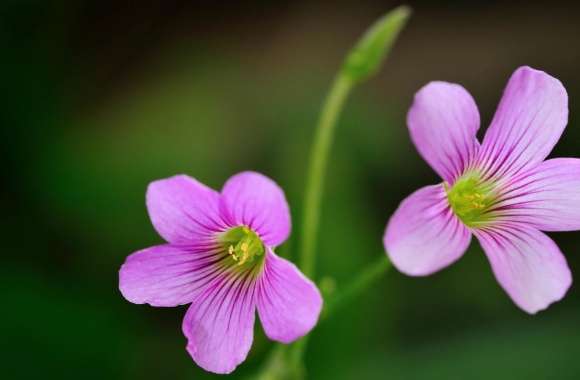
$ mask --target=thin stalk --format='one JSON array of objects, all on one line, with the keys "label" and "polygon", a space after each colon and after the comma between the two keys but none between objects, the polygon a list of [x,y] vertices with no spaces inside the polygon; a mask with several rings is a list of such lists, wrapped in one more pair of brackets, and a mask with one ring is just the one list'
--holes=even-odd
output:
[{"label": "thin stalk", "polygon": [[372,285],[386,273],[389,271],[392,266],[391,262],[381,253],[381,257],[366,268],[360,273],[348,284],[344,288],[344,290],[338,292],[334,297],[330,297],[326,303],[325,308],[321,316],[322,321],[326,319],[340,309],[362,294]]},{"label": "thin stalk", "polygon": [[307,277],[313,278],[315,271],[315,251],[316,237],[318,232],[320,216],[320,205],[323,192],[325,175],[328,158],[336,124],[342,108],[353,85],[353,81],[346,76],[339,73],[334,82],[324,104],[316,129],[313,145],[311,149],[308,171],[303,212],[299,267]]},{"label": "thin stalk", "polygon": [[[360,273],[335,296],[329,298],[321,315],[320,319],[323,321],[362,294],[382,276],[389,271],[392,266],[391,262],[381,253],[379,260],[375,261]],[[306,348],[309,336],[307,335],[295,343],[290,348],[290,352],[289,359],[294,366],[302,366],[302,357]]]},{"label": "thin stalk", "polygon": [[[387,14],[372,25],[348,54],[325,100],[317,126],[310,154],[304,202],[300,248],[299,266],[303,273],[308,277],[315,280],[315,258],[316,238],[318,233],[320,216],[320,207],[324,186],[325,174],[330,150],[338,118],[348,96],[355,84],[361,83],[377,72],[390,50],[399,33],[404,26],[410,14],[410,9],[404,6],[400,6]],[[364,272],[360,279],[355,280],[335,306],[331,306],[330,312],[361,292],[376,278],[388,268],[388,261],[383,259],[379,266]],[[307,335],[289,347],[288,357],[292,365],[296,368],[303,368],[302,358],[306,348],[308,336]]]}]

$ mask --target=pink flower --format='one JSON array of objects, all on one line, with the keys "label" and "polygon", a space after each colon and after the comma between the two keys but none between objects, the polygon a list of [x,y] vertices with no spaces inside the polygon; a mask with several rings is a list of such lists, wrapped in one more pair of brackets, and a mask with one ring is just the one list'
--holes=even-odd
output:
[{"label": "pink flower", "polygon": [[147,206],[154,228],[168,243],[142,250],[130,255],[120,270],[120,289],[124,297],[132,303],[166,307],[191,303],[183,321],[182,329],[188,340],[187,349],[196,363],[208,371],[219,373],[230,373],[245,359],[251,347],[256,308],[266,334],[270,339],[284,343],[289,343],[308,333],[316,324],[322,305],[322,299],[316,286],[291,263],[279,257],[273,252],[273,248],[286,240],[290,232],[290,214],[283,191],[270,179],[258,173],[244,172],[229,178],[220,194],[184,174],[151,183],[147,191]]},{"label": "pink flower", "polygon": [[522,66],[511,77],[492,122],[480,145],[476,136],[480,122],[478,110],[472,98],[464,88],[456,84],[433,82],[422,88],[416,95],[407,119],[411,137],[418,151],[442,179],[442,183],[421,188],[403,201],[388,223],[384,238],[384,245],[392,262],[401,272],[415,276],[429,275],[453,263],[463,255],[473,235],[478,239],[489,260],[496,279],[518,306],[529,313],[536,313],[563,297],[573,281],[566,260],[555,243],[543,231],[567,231],[580,229],[580,160],[573,158],[545,159],[559,139],[567,123],[568,113],[567,94],[561,82],[546,73]]}]

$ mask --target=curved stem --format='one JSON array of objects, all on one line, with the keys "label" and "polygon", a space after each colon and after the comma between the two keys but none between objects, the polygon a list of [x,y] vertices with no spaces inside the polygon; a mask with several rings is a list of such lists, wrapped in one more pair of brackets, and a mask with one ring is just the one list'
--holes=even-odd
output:
[{"label": "curved stem", "polygon": [[[304,274],[308,277],[314,279],[315,267],[315,248],[320,218],[320,206],[324,185],[325,173],[330,149],[336,124],[342,108],[354,83],[351,79],[340,71],[333,84],[325,100],[317,126],[310,154],[302,221],[302,232],[300,246],[300,256],[299,265]],[[302,356],[307,344],[308,337],[307,335],[291,346],[290,359],[296,366],[301,365]]]},{"label": "curved stem", "polygon": [[363,293],[376,281],[389,270],[392,266],[391,262],[382,253],[380,259],[376,262],[374,262],[365,269],[346,286],[343,291],[339,292],[336,296],[332,297],[328,300],[321,316],[321,319],[324,320],[349,303]]},{"label": "curved stem", "polygon": [[[354,85],[367,79],[378,71],[409,16],[411,10],[403,5],[388,13],[373,24],[349,52],[325,100],[316,129],[313,144],[310,152],[301,228],[299,267],[308,278],[315,279],[315,252],[320,216],[320,207],[324,185],[325,173],[337,120],[348,96]],[[285,372],[280,370],[281,366],[288,365],[292,372],[293,379],[302,378],[305,374],[302,359],[308,340],[308,334],[290,346],[280,346],[273,353],[264,371],[268,374]],[[378,265],[372,265],[346,287],[344,292],[328,303],[320,318],[325,318],[361,293],[390,267],[390,263],[383,257]],[[273,378],[267,374],[267,378]]]},{"label": "curved stem", "polygon": [[[299,266],[305,275],[314,280],[315,268],[315,249],[320,217],[320,207],[324,185],[325,173],[330,149],[337,121],[348,95],[355,84],[360,83],[377,72],[410,14],[409,8],[402,6],[390,12],[373,24],[349,53],[344,63],[335,79],[324,103],[320,118],[317,125],[312,148],[310,154],[303,211]],[[359,279],[355,280],[352,285],[352,290],[348,290],[343,297],[343,303],[360,292],[387,268],[383,262],[378,268],[372,268]],[[290,360],[297,366],[302,366],[302,357],[309,337],[305,336],[293,345],[290,352]]]},{"label": "curved stem", "polygon": [[[328,300],[319,320],[323,321],[357,297],[362,294],[376,281],[384,274],[387,273],[392,266],[391,262],[382,253],[379,260],[371,264],[353,279],[350,283],[345,286],[343,291]],[[300,366],[302,357],[306,348],[308,340],[308,334],[292,345],[289,358],[291,362],[294,366]]]},{"label": "curved stem", "polygon": [[324,185],[325,172],[336,123],[341,110],[354,82],[346,76],[339,73],[325,101],[316,129],[313,145],[311,149],[305,195],[302,224],[302,229],[299,266],[306,276],[312,278],[315,270],[315,257],[314,253],[320,217],[320,206]]}]

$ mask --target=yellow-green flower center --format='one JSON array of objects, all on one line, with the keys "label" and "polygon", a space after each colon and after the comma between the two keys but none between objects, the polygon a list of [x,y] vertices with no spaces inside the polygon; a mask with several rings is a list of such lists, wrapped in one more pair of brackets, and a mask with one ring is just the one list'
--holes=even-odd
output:
[{"label": "yellow-green flower center", "polygon": [[219,239],[231,259],[239,266],[254,265],[255,260],[264,256],[265,249],[263,243],[256,233],[246,226],[239,226],[231,229],[222,234]]},{"label": "yellow-green flower center", "polygon": [[466,225],[472,227],[490,220],[491,216],[489,213],[491,207],[497,198],[494,189],[493,183],[486,182],[482,181],[477,173],[468,173],[459,178],[450,189],[447,183],[444,184],[448,200],[454,212],[462,221]]}]

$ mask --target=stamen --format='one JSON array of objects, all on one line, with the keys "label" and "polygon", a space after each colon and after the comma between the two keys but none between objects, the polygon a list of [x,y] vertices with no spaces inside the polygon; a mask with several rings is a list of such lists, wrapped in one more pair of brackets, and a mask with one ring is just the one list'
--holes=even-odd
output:
[{"label": "stamen", "polygon": [[235,255],[235,251],[233,245],[230,245],[228,249],[228,254],[231,255],[234,260],[234,261],[238,261],[238,258],[236,254]]}]

